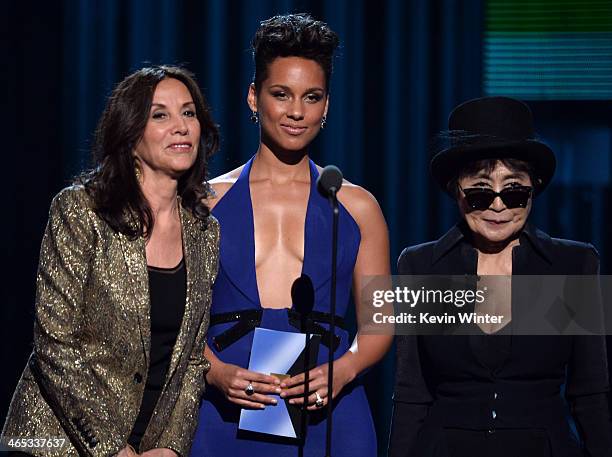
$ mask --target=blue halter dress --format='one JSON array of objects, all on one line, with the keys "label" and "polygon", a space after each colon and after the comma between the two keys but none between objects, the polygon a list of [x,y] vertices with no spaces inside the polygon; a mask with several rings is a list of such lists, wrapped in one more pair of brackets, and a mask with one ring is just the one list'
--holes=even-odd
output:
[{"label": "blue halter dress", "polygon": [[[249,178],[253,158],[244,167],[239,178],[213,209],[214,216],[219,220],[221,228],[219,273],[213,288],[213,295],[208,343],[220,360],[247,368],[248,364],[254,328],[258,327],[292,332],[299,332],[299,320],[292,309],[271,309],[261,306],[256,279],[253,211],[250,193]],[[297,457],[300,452],[300,441],[238,430],[240,407],[230,402],[214,387],[209,386],[201,403],[198,426],[191,451],[191,457],[268,456]],[[328,202],[316,190],[317,168],[311,160],[309,164],[311,182],[304,229],[304,259],[302,272],[311,278],[315,292],[315,301],[309,331],[313,333],[327,333],[329,313],[332,213]],[[376,455],[376,438],[372,418],[363,386],[356,380],[346,386],[335,401],[333,420],[332,455],[336,457],[370,457]],[[353,271],[360,242],[360,231],[355,221],[344,207],[340,204],[337,268],[336,322],[341,324],[349,305]],[[311,413],[303,453],[305,457],[325,456],[326,419],[324,410]],[[346,352],[350,345],[347,331],[337,326],[334,357],[338,358]],[[317,365],[327,362],[329,350],[326,345],[320,344]]]}]

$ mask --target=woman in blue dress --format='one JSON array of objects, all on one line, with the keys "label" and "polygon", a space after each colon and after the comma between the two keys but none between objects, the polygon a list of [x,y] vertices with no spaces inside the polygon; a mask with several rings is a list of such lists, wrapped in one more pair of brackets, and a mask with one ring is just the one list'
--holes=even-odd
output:
[{"label": "woman in blue dress", "polygon": [[[309,371],[309,424],[305,442],[238,430],[240,408],[274,408],[276,394],[298,405],[302,403],[304,375],[300,374],[282,382],[267,374],[247,370],[255,326],[298,333],[300,325],[293,308],[291,289],[294,280],[304,274],[311,278],[314,289],[314,307],[309,326],[325,334],[330,316],[329,312],[332,216],[329,204],[317,191],[315,183],[320,170],[308,157],[309,145],[325,125],[333,54],[339,38],[326,24],[304,15],[275,16],[261,23],[252,43],[255,63],[255,78],[248,91],[248,103],[252,113],[251,119],[260,126],[260,143],[255,156],[244,165],[211,181],[216,197],[208,201],[221,226],[220,269],[214,288],[208,344],[205,354],[213,366],[205,378],[209,387],[201,405],[199,423],[191,453],[196,457],[229,455],[325,456],[326,404],[334,399],[332,456],[376,456],[376,437],[367,399],[358,375],[381,359],[391,343],[391,336],[358,334],[352,343],[342,324],[350,302],[350,290],[361,291],[365,276],[389,274],[388,234],[384,217],[374,197],[362,188],[345,181],[338,195],[340,205],[336,320],[341,325],[331,343],[334,347],[333,393],[328,392],[326,363],[330,349],[322,343],[318,353],[317,367]],[[355,303],[359,306],[359,294],[355,292]]]}]

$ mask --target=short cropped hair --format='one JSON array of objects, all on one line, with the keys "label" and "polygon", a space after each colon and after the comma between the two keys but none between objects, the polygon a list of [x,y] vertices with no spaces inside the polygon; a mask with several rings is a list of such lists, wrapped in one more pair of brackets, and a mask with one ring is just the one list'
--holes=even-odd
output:
[{"label": "short cropped hair", "polygon": [[318,63],[324,71],[327,90],[333,69],[333,55],[339,44],[339,37],[326,23],[313,19],[309,14],[291,14],[276,16],[261,22],[252,40],[252,48],[255,64],[254,84],[257,91],[260,90],[262,82],[267,79],[269,66],[277,57],[300,57],[312,60]]}]

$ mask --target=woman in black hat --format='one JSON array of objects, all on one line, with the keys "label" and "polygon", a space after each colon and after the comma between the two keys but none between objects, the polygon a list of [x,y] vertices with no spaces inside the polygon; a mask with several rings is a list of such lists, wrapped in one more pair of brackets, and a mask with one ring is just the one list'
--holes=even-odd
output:
[{"label": "woman in black hat", "polygon": [[[475,334],[460,336],[397,336],[397,368],[389,456],[447,457],[508,456],[567,457],[612,455],[612,432],[607,396],[609,385],[606,363],[606,349],[603,337],[583,336],[512,336],[511,294],[503,294],[496,304],[509,321],[477,327]],[[509,275],[597,275],[599,266],[597,251],[589,244],[552,238],[527,222],[533,200],[552,179],[556,159],[550,148],[535,139],[531,111],[521,102],[504,96],[470,100],[454,109],[449,120],[451,147],[438,153],[431,162],[431,171],[434,178],[458,203],[462,221],[437,241],[406,248],[397,262],[400,275],[502,275],[510,282]],[[579,437],[571,431],[567,415],[567,407],[561,393],[563,387]]]}]

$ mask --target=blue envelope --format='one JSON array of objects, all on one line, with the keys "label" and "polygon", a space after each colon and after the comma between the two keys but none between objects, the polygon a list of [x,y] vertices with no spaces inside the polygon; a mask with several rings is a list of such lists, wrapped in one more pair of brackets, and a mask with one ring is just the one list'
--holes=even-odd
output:
[{"label": "blue envelope", "polygon": [[[305,368],[306,352],[308,352],[308,360],[307,369],[315,368],[320,340],[320,335],[309,335],[308,351],[306,351],[306,334],[288,332],[259,328],[255,328],[248,369],[254,371],[266,374],[287,374],[292,376],[304,372]],[[299,406],[291,405],[279,396],[275,396],[278,401],[277,405],[271,405],[262,410],[242,409],[239,422],[239,429],[291,438],[300,438],[303,417]]]}]

